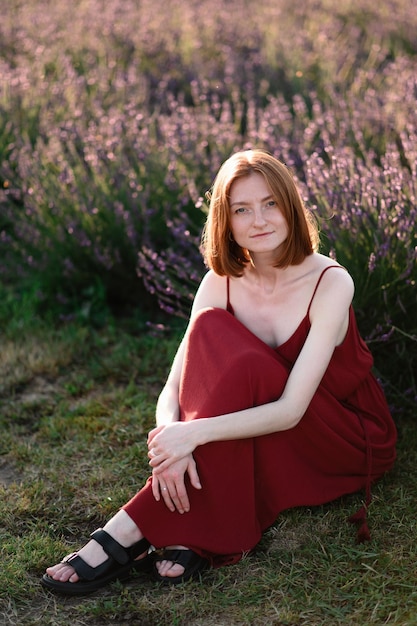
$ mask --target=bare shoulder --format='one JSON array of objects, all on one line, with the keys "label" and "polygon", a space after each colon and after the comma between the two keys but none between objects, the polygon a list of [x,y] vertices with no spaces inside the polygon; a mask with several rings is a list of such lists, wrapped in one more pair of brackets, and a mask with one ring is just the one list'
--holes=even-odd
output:
[{"label": "bare shoulder", "polygon": [[326,271],[322,279],[327,286],[332,289],[339,289],[342,291],[346,291],[346,295],[352,299],[354,292],[354,282],[347,269],[335,261],[327,257],[321,255],[320,263],[322,266],[323,270],[327,270],[328,267],[330,271]]},{"label": "bare shoulder", "polygon": [[210,270],[204,276],[196,293],[193,306],[193,311],[194,313],[202,308],[211,307],[222,308],[226,309],[227,303],[227,281],[226,277],[217,275],[216,273]]},{"label": "bare shoulder", "polygon": [[317,255],[320,257],[317,261],[317,271],[318,275],[322,275],[313,304],[320,306],[320,305],[329,306],[334,310],[340,309],[341,310],[348,308],[353,299],[354,293],[354,282],[348,271],[342,266],[333,260],[322,255]]}]

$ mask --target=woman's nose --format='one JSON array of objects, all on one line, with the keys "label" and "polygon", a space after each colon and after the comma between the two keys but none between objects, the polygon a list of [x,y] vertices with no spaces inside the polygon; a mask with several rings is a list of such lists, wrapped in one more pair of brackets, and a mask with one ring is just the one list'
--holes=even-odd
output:
[{"label": "woman's nose", "polygon": [[262,209],[255,209],[254,212],[254,219],[253,221],[254,225],[264,225],[266,221],[264,215],[264,214]]}]

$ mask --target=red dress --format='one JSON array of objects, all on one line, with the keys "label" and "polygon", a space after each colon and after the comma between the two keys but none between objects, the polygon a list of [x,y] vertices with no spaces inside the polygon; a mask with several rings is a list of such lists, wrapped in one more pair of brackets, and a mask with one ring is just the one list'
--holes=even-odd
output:
[{"label": "red dress", "polygon": [[[194,455],[203,489],[197,491],[188,483],[190,511],[184,514],[169,511],[164,503],[155,501],[151,489],[151,478],[124,508],[150,542],[157,548],[172,545],[184,545],[208,559],[213,566],[235,563],[259,542],[263,531],[272,525],[280,512],[291,507],[318,505],[364,488],[369,492],[370,484],[391,468],[395,459],[396,430],[382,390],[371,371],[373,359],[357,328],[354,313],[351,307],[347,334],[342,344],[336,348],[323,378],[302,420],[292,429],[254,438],[210,443],[196,448]],[[291,337],[276,349],[269,347],[235,318],[229,302],[228,309],[204,309],[198,313],[190,328],[180,388],[180,419],[184,421],[234,412],[278,399],[310,329],[309,310],[324,271],[319,278],[305,317]]]}]

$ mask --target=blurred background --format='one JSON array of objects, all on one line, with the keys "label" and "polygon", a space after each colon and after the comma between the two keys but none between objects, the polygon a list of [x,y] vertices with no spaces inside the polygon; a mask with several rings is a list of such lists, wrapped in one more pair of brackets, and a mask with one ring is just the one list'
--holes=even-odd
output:
[{"label": "blurred background", "polygon": [[75,322],[98,326],[129,316],[163,326],[187,317],[195,290],[205,270],[198,247],[206,209],[204,197],[220,164],[236,149],[256,147],[267,149],[293,169],[306,203],[320,222],[322,249],[348,268],[356,283],[355,307],[361,331],[373,350],[378,374],[396,410],[415,405],[417,358],[416,315],[417,7],[408,0],[305,0],[302,4],[287,0],[181,0],[75,0],[71,2],[0,0],[0,321],[4,332],[16,332],[41,318],[54,326]]}]

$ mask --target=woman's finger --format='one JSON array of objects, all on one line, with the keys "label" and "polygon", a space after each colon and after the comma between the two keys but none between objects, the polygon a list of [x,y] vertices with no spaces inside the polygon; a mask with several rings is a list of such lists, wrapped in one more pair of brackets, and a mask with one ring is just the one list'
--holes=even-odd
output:
[{"label": "woman's finger", "polygon": [[175,512],[175,505],[171,497],[170,491],[167,486],[163,486],[159,488],[162,495],[162,497],[167,507],[171,512]]},{"label": "woman's finger", "polygon": [[160,489],[159,480],[157,476],[158,475],[153,475],[152,480],[152,489],[153,495],[156,501],[160,501]]}]

